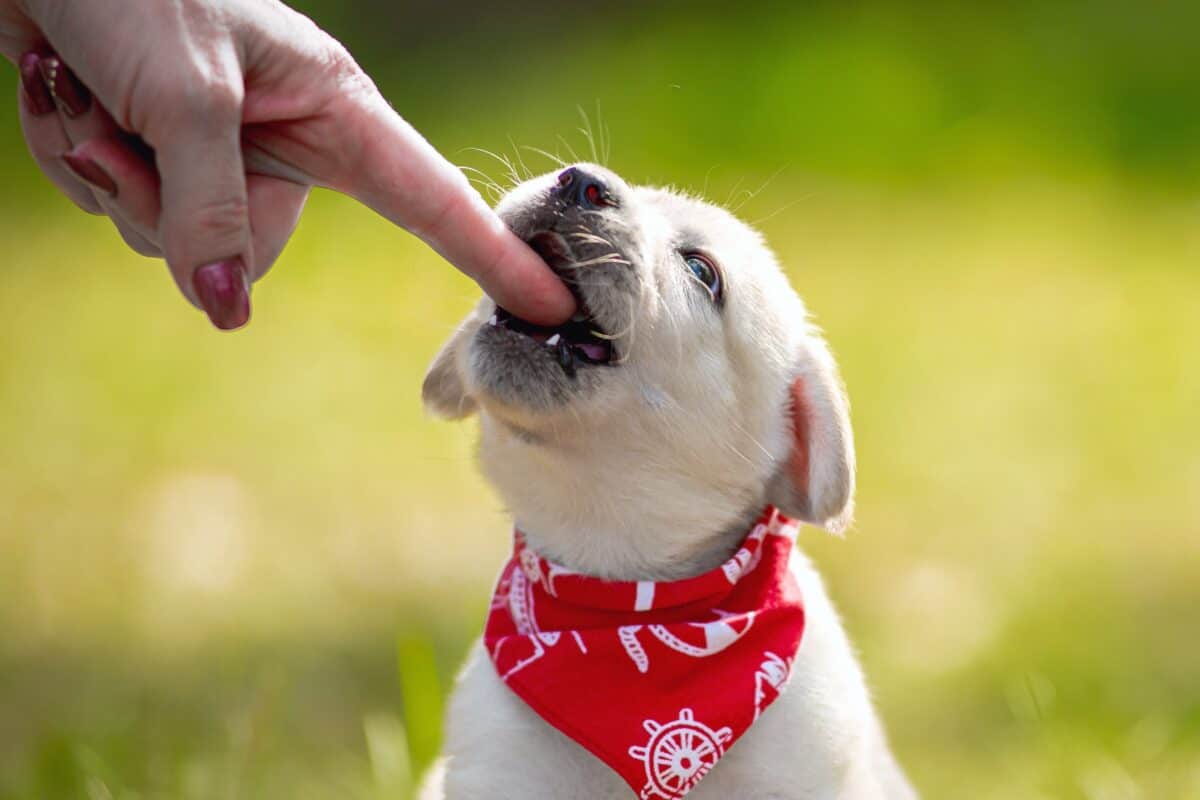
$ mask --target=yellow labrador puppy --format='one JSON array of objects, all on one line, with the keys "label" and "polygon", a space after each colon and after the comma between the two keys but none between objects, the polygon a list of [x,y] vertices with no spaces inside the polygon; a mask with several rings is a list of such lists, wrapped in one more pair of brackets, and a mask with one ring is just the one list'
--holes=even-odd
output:
[{"label": "yellow labrador puppy", "polygon": [[428,408],[447,418],[479,414],[481,467],[515,516],[515,556],[500,577],[483,639],[469,658],[450,703],[444,754],[423,791],[429,800],[678,800],[788,800],[915,797],[889,750],[852,649],[814,569],[793,547],[797,520],[840,532],[853,514],[854,450],[846,400],[832,356],[760,235],[722,209],[672,191],[632,186],[601,166],[580,164],[517,185],[496,209],[511,229],[533,246],[576,294],[581,312],[556,330],[533,326],[483,298],[436,357],[422,390]]}]

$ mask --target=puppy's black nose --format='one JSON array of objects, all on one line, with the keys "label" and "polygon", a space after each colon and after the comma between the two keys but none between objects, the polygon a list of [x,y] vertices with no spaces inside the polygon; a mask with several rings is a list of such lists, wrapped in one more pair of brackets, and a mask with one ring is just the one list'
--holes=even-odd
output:
[{"label": "puppy's black nose", "polygon": [[576,205],[585,210],[597,210],[603,207],[617,205],[606,183],[598,176],[581,168],[572,166],[559,173],[554,193],[569,205]]}]

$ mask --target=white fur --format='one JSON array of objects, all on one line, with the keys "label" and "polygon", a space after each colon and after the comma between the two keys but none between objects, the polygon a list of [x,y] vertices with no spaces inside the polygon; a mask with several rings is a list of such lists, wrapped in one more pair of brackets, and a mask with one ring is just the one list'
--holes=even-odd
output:
[{"label": "white fur", "polygon": [[[550,402],[541,386],[530,386],[527,401],[498,389],[512,374],[496,375],[488,341],[476,335],[495,308],[485,297],[435,360],[423,391],[428,406],[449,417],[480,413],[480,462],[535,550],[570,569],[615,580],[673,580],[711,569],[727,559],[765,502],[834,530],[842,530],[852,513],[854,455],[847,405],[830,351],[806,320],[805,309],[758,234],[721,209],[668,191],[629,187],[611,173],[587,164],[611,186],[620,208],[556,219],[565,231],[581,224],[623,260],[573,272],[596,319],[615,337],[622,365],[591,368],[570,385],[567,399]],[[914,796],[888,749],[855,657],[815,570],[798,553],[792,567],[803,591],[808,623],[788,688],[689,795],[689,799],[909,798]],[[422,799],[542,800],[628,798],[634,794],[612,770],[542,720],[500,682],[482,648],[476,647],[459,681],[449,711],[444,759],[430,780]],[[526,234],[543,223],[553,175],[520,185],[497,209],[515,231]],[[721,265],[726,289],[723,308],[716,308],[682,265],[679,250],[703,250]],[[529,380],[559,382],[537,351],[531,353]],[[787,468],[797,446],[808,454],[808,473],[799,477]],[[805,412],[809,436],[797,442],[794,414]],[[790,386],[800,379],[804,409],[791,403]]]}]

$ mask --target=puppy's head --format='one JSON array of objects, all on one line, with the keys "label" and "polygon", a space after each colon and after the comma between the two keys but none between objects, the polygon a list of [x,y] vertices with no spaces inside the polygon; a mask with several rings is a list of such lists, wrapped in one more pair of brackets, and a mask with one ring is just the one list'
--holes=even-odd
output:
[{"label": "puppy's head", "polygon": [[806,311],[758,233],[722,209],[672,191],[631,186],[603,167],[583,163],[518,185],[496,208],[511,229],[539,253],[576,295],[580,313],[554,330],[529,324],[484,297],[439,353],[426,378],[422,395],[429,409],[453,419],[478,411],[483,417],[481,454],[485,471],[512,507],[552,503],[557,494],[585,513],[616,505],[667,501],[729,523],[761,501],[773,502],[788,514],[839,531],[850,519],[854,478],[854,454],[846,401],[828,348],[806,320]]}]

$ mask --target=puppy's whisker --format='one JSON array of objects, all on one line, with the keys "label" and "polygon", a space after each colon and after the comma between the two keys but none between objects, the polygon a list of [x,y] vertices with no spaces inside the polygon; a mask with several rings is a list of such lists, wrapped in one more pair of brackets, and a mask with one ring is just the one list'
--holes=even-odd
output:
[{"label": "puppy's whisker", "polygon": [[756,437],[751,434],[739,423],[735,419],[730,419],[731,422],[736,429],[741,433],[765,455],[769,458],[771,457],[771,453]]},{"label": "puppy's whisker", "polygon": [[745,179],[745,175],[739,177],[733,186],[726,200],[722,205],[727,209],[728,209]]},{"label": "puppy's whisker", "polygon": [[617,363],[622,363],[632,356],[636,339],[635,333],[636,331],[636,317],[631,317],[630,322],[626,330],[615,335],[619,337],[628,337],[628,342],[622,345],[620,349],[621,355]]},{"label": "puppy's whisker", "polygon": [[[607,123],[600,123],[603,143],[602,164],[607,166],[611,158],[611,147],[612,143],[611,130]],[[599,101],[597,101],[597,115],[599,123],[600,114]]]},{"label": "puppy's whisker", "polygon": [[[582,224],[576,226],[575,230],[586,235],[599,236],[594,229]],[[612,246],[611,241],[605,239],[611,248]]]},{"label": "puppy's whisker", "polygon": [[606,333],[599,331],[593,331],[591,334],[597,338],[608,340],[619,340],[627,335],[631,335],[634,328],[634,322],[631,321],[629,326],[622,331],[615,333]]},{"label": "puppy's whisker", "polygon": [[578,155],[574,149],[565,138],[560,135],[556,137],[565,148],[567,152],[571,157],[572,161],[578,162],[583,160]]},{"label": "puppy's whisker", "polygon": [[525,145],[522,148],[531,152],[541,155],[557,165],[559,167],[565,167],[569,165],[564,159],[541,148]]},{"label": "puppy's whisker", "polygon": [[620,264],[630,266],[631,262],[621,257],[613,255],[603,256],[582,261],[573,262],[569,265],[573,268],[578,268],[602,264]]},{"label": "puppy's whisker", "polygon": [[473,183],[480,182],[493,196],[493,202],[498,201],[500,197],[504,194],[504,189],[496,180],[483,171],[468,165],[458,165],[459,169],[467,174],[468,179]]},{"label": "puppy's whisker", "polygon": [[492,186],[499,187],[499,183],[491,176],[482,170],[468,165],[456,165],[458,169],[476,176],[480,179]]},{"label": "puppy's whisker", "polygon": [[611,244],[608,240],[594,234],[588,233],[571,233],[569,238],[576,240],[610,246],[611,248]]},{"label": "puppy's whisker", "polygon": [[522,182],[520,175],[511,161],[508,157],[483,148],[475,147],[467,147],[464,151],[478,152],[495,160],[505,168],[506,172],[506,176],[511,182],[510,188],[515,186]]},{"label": "puppy's whisker", "polygon": [[[668,303],[661,290],[656,285],[651,284],[656,305],[662,309],[662,319],[673,331],[678,332],[680,329],[674,308]],[[666,338],[673,340],[676,346],[677,352],[676,357],[678,361],[682,362],[684,356],[681,336],[673,335]]]},{"label": "puppy's whisker", "polygon": [[752,224],[756,226],[768,221],[790,209],[799,203],[802,198],[798,198],[785,204],[769,214],[754,221]]},{"label": "puppy's whisker", "polygon": [[579,226],[579,233],[571,233],[570,238],[601,244],[609,248],[613,253],[617,253],[617,248],[613,245],[612,241],[593,232],[584,226]]},{"label": "puppy's whisker", "polygon": [[628,345],[623,347],[619,354],[613,361],[614,364],[621,365],[627,362],[633,356],[633,341],[632,337]]},{"label": "puppy's whisker", "polygon": [[589,144],[591,152],[592,161],[597,163],[601,160],[597,148],[597,142],[595,136],[593,135],[591,122],[587,113],[582,106],[577,106],[577,110],[583,121],[583,127],[576,129],[585,137]]},{"label": "puppy's whisker", "polygon": [[726,445],[728,449],[747,463],[752,465],[755,463],[733,444],[727,442]]},{"label": "puppy's whisker", "polygon": [[757,189],[752,192],[748,192],[746,196],[738,205],[731,209],[731,212],[736,214],[749,202],[768,187],[787,167],[786,163],[785,165],[779,168],[766,179]]},{"label": "puppy's whisker", "polygon": [[701,197],[707,196],[708,192],[708,187],[709,181],[714,170],[718,168],[719,164],[714,164],[706,172],[702,188],[700,193]]},{"label": "puppy's whisker", "polygon": [[525,163],[522,155],[521,154],[521,149],[510,136],[508,140],[513,149],[516,162],[521,168],[524,174],[524,178],[527,180],[533,177],[533,173]]}]

